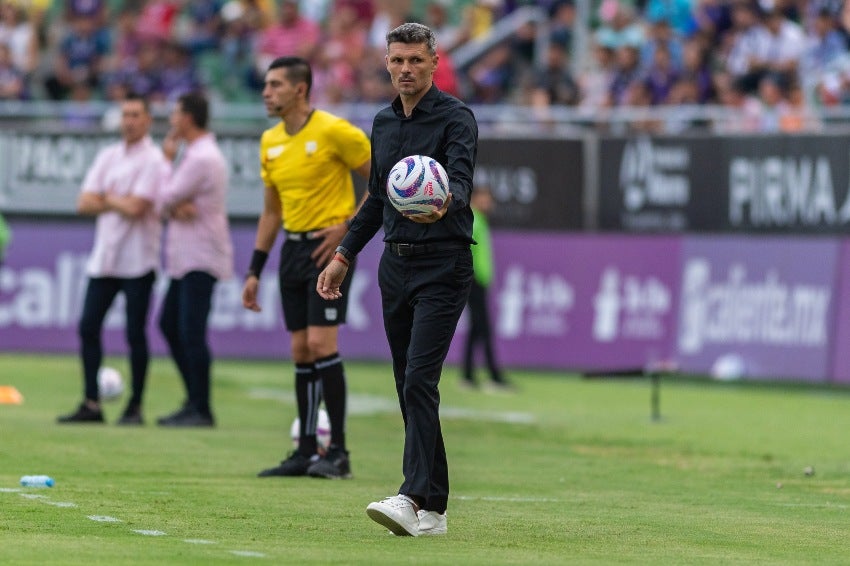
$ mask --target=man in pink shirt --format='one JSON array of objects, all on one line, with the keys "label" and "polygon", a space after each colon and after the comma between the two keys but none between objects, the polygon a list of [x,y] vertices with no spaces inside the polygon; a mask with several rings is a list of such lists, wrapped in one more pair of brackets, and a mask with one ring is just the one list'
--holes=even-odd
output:
[{"label": "man in pink shirt", "polygon": [[122,141],[108,146],[100,151],[85,178],[77,204],[79,214],[97,216],[94,246],[87,264],[88,282],[79,329],[84,380],[84,400],[76,411],[58,418],[59,423],[104,422],[99,402],[98,374],[103,358],[101,332],[107,312],[119,292],[124,293],[126,301],[126,330],[132,380],[132,395],[118,424],[142,425],[141,405],[149,359],[146,329],[151,293],[159,263],[161,224],[154,207],[164,159],[160,151],[148,134],[152,120],[147,100],[130,94],[121,104],[121,123]]},{"label": "man in pink shirt", "polygon": [[[163,141],[163,153],[169,162],[160,194],[159,205],[162,213],[169,219],[165,247],[166,270],[171,280],[162,308],[159,325],[186,388],[187,398],[180,410],[157,420],[160,426],[215,426],[210,404],[210,381],[211,355],[207,340],[207,326],[214,286],[217,281],[233,277],[233,252],[226,210],[226,193],[228,185],[228,171],[226,161],[216,142],[215,136],[207,130],[209,112],[207,99],[203,95],[190,93],[180,96],[170,117],[171,130]],[[181,142],[186,143],[180,162],[174,163]]]}]

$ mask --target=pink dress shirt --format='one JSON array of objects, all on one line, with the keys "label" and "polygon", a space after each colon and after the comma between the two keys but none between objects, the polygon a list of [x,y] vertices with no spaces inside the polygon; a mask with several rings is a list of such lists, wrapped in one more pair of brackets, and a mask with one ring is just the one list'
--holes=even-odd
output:
[{"label": "pink dress shirt", "polygon": [[[161,222],[153,206],[146,215],[138,219],[129,219],[116,211],[106,211],[97,216],[93,249],[89,257],[86,270],[89,277],[137,278],[159,268]],[[124,141],[105,146],[97,155],[82,184],[82,192],[101,193],[111,192],[120,196],[136,196],[157,204],[157,189],[161,180],[161,171],[165,160],[160,150],[148,136],[136,143],[128,146]]]},{"label": "pink dress shirt", "polygon": [[165,260],[167,275],[178,280],[191,271],[204,271],[220,280],[231,278],[233,274],[233,250],[226,209],[226,195],[228,184],[228,170],[226,161],[212,133],[207,133],[187,145],[182,157],[176,165],[167,164],[159,201],[160,209],[166,216],[171,207],[186,200],[192,201],[196,208],[197,216],[188,222],[169,218],[165,246]]}]

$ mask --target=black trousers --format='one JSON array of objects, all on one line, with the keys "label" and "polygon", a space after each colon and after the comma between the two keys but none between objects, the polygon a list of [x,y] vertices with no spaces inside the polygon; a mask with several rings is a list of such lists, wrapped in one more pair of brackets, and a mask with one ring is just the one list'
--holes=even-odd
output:
[{"label": "black trousers", "polygon": [[447,250],[401,257],[386,249],[380,262],[379,275],[385,330],[391,351],[396,388],[405,428],[405,440],[403,458],[403,482],[398,493],[422,498],[422,509],[445,513],[449,491],[448,465],[439,417],[440,394],[438,389],[442,368],[460,316],[466,304],[473,275],[471,253],[468,248]]},{"label": "black trousers", "polygon": [[214,277],[206,272],[192,271],[180,279],[172,279],[163,303],[159,321],[160,329],[169,347],[171,354],[186,388],[188,403],[204,415],[210,415],[210,377],[211,355],[207,340],[207,329],[213,291],[216,281]]},{"label": "black trousers", "polygon": [[488,294],[487,288],[473,280],[468,302],[470,319],[470,325],[464,352],[464,364],[463,377],[470,381],[474,381],[475,365],[475,348],[480,345],[483,349],[486,364],[490,374],[490,379],[495,382],[503,381],[500,371],[496,362],[493,344],[492,333],[487,301]]},{"label": "black trousers", "polygon": [[139,278],[122,278],[110,277],[90,278],[87,285],[82,312],[78,327],[81,344],[81,354],[84,378],[85,399],[96,401],[99,397],[97,376],[103,360],[102,331],[105,318],[118,293],[123,291],[125,298],[126,327],[125,333],[128,346],[132,384],[132,396],[128,404],[141,405],[149,360],[149,351],[146,328],[152,290],[156,275],[152,271]]}]

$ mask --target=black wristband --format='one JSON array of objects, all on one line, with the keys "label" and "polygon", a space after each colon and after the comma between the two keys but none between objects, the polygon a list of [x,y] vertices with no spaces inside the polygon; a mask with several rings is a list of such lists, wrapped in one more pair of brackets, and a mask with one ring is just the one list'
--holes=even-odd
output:
[{"label": "black wristband", "polygon": [[335,253],[338,253],[346,259],[350,263],[354,262],[355,257],[348,249],[342,246],[338,246],[335,251]]},{"label": "black wristband", "polygon": [[254,276],[259,278],[262,271],[268,258],[268,252],[257,249],[255,249],[252,254],[252,255],[248,271],[246,277]]},{"label": "black wristband", "polygon": [[347,218],[344,222],[347,228],[350,229],[351,226],[353,221],[353,218]]}]

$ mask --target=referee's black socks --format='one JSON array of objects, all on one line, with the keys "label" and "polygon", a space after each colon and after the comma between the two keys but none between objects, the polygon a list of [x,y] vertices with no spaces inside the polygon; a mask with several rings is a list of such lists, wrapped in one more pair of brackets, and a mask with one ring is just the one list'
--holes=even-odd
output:
[{"label": "referee's black socks", "polygon": [[331,426],[331,446],[346,450],[345,439],[346,405],[347,396],[345,375],[342,360],[338,353],[330,355],[316,360],[314,365],[316,373],[321,380],[324,399]]},{"label": "referee's black socks", "polygon": [[299,428],[299,440],[298,451],[304,455],[311,456],[317,453],[317,443],[316,434],[319,408],[322,398],[322,383],[312,363],[295,363],[295,382],[296,398],[300,423]]}]

